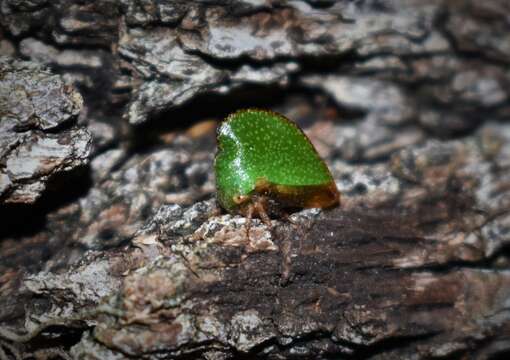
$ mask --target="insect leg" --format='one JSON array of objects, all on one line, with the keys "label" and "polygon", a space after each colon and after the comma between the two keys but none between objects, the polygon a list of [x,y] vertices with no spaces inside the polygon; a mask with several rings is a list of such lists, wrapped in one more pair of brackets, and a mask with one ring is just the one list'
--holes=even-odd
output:
[{"label": "insect leg", "polygon": [[247,208],[246,217],[246,221],[245,226],[247,241],[249,244],[250,240],[250,232],[251,226],[254,210],[254,205],[250,203]]},{"label": "insect leg", "polygon": [[271,221],[268,215],[266,210],[267,206],[267,201],[265,197],[260,197],[254,202],[253,206],[254,206],[258,216],[259,216],[263,223],[271,229]]}]

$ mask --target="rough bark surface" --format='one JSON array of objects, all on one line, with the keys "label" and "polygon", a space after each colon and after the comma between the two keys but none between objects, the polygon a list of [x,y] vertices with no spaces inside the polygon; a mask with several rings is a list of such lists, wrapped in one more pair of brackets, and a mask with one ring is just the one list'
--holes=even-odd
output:
[{"label": "rough bark surface", "polygon": [[[229,359],[233,358],[302,359],[359,358],[382,359],[506,359],[510,354],[510,27],[510,5],[505,0],[471,1],[202,1],[106,0],[92,1],[0,0],[0,75],[0,359],[119,359],[136,358]],[[274,219],[270,228],[255,219],[247,238],[244,217],[224,214],[214,201],[214,128],[230,111],[249,106],[271,108],[297,121],[326,160],[342,194],[342,206],[328,211],[306,210],[292,214],[288,220]]]},{"label": "rough bark surface", "polygon": [[33,203],[46,187],[47,181],[57,173],[71,170],[87,163],[90,150],[91,137],[87,130],[76,126],[68,126],[69,121],[76,117],[81,109],[82,99],[79,93],[64,84],[59,76],[51,74],[32,63],[15,61],[5,57],[0,57],[0,196],[5,202],[22,203]]}]

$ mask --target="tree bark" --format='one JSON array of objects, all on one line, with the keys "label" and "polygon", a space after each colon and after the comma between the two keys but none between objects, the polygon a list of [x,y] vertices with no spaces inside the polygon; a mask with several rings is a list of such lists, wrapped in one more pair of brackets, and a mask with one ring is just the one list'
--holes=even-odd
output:
[{"label": "tree bark", "polygon": [[[0,0],[0,143],[0,359],[121,359],[128,358],[227,359],[234,358],[291,359],[367,358],[374,359],[504,359],[510,354],[510,260],[508,249],[510,238],[510,6],[505,0],[473,1],[248,1],[106,0],[92,1]],[[309,209],[293,213],[289,219],[273,219],[271,228],[255,219],[247,238],[244,217],[222,213],[214,198],[215,125],[230,112],[244,107],[262,107],[281,112],[301,125],[329,166],[341,193],[341,206],[328,210]]]}]

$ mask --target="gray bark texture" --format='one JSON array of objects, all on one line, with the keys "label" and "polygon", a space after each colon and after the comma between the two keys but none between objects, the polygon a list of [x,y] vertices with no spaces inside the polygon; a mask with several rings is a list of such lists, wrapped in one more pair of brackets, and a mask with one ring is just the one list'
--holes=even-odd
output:
[{"label": "gray bark texture", "polygon": [[[510,355],[510,2],[503,0],[368,0],[364,1],[176,0],[0,0],[0,339],[0,360],[30,359],[508,359]],[[246,218],[221,211],[216,202],[213,166],[216,124],[231,112],[246,107],[268,108],[280,112],[300,124],[330,168],[341,194],[341,206],[330,210],[308,209],[291,214],[288,219],[273,219],[270,227],[255,219],[246,237]]]}]

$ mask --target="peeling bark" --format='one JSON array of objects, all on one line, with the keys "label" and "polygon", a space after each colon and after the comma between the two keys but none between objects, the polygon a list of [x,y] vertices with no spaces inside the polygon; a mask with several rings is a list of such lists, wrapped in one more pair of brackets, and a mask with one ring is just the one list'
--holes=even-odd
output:
[{"label": "peeling bark", "polygon": [[5,202],[20,203],[32,203],[42,194],[48,180],[60,172],[69,171],[87,163],[90,150],[91,137],[87,130],[76,126],[65,128],[73,118],[77,116],[81,108],[82,99],[79,93],[64,84],[59,76],[52,74],[31,63],[14,61],[1,57],[0,71],[0,196]]}]

